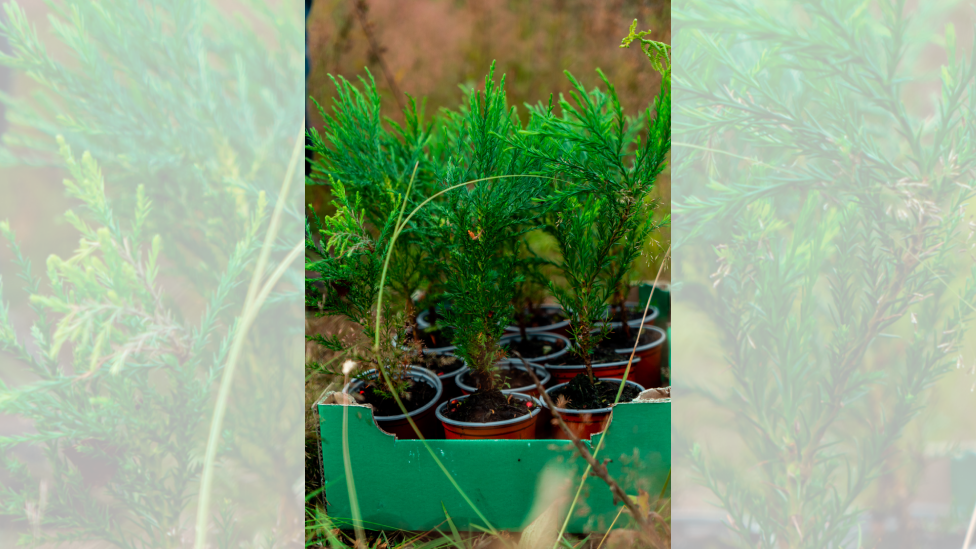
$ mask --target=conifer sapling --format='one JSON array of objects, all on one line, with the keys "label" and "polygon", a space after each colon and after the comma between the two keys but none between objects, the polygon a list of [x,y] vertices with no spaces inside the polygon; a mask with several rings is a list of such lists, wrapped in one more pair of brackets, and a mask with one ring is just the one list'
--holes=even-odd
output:
[{"label": "conifer sapling", "polygon": [[437,215],[442,219],[441,236],[447,247],[447,253],[441,264],[445,277],[446,296],[452,306],[444,312],[447,321],[453,328],[457,354],[466,360],[480,391],[472,397],[501,398],[496,363],[505,356],[498,342],[514,316],[513,300],[518,286],[524,279],[516,272],[516,257],[510,252],[521,234],[535,225],[536,210],[533,200],[542,189],[540,178],[523,176],[538,169],[538,163],[526,155],[506,147],[506,141],[521,127],[514,110],[507,107],[503,77],[497,85],[493,79],[494,69],[486,76],[484,92],[470,91],[467,104],[458,112],[448,113],[450,120],[447,129],[451,138],[451,149],[445,179],[447,185],[477,181],[453,192],[438,209]]},{"label": "conifer sapling", "polygon": [[[556,239],[563,257],[555,264],[566,278],[565,286],[550,283],[551,291],[570,317],[571,331],[580,357],[584,362],[589,383],[595,384],[592,354],[598,343],[609,334],[604,321],[608,303],[617,295],[627,273],[651,232],[669,221],[654,223],[650,198],[657,176],[664,170],[670,146],[670,82],[668,70],[653,106],[638,118],[626,116],[613,87],[603,74],[599,73],[608,90],[586,91],[582,84],[567,72],[573,86],[572,103],[560,96],[561,116],[555,116],[551,105],[531,108],[532,116],[539,120],[536,131],[524,131],[511,142],[515,148],[544,163],[542,173],[553,182],[552,196],[546,201],[550,220],[546,228]],[[542,137],[541,143],[530,143],[528,137]]]}]

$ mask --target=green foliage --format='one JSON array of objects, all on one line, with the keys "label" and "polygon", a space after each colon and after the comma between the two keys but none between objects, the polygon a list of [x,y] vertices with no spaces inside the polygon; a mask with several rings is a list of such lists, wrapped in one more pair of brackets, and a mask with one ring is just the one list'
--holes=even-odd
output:
[{"label": "green foliage", "polygon": [[510,141],[515,148],[542,164],[542,173],[553,182],[552,193],[545,199],[551,216],[546,228],[558,242],[562,258],[556,265],[567,281],[566,288],[550,282],[550,290],[570,316],[571,329],[592,380],[590,353],[605,331],[595,338],[590,333],[604,317],[610,298],[625,296],[625,277],[651,232],[668,222],[655,223],[650,198],[657,176],[663,171],[670,148],[670,87],[663,85],[654,105],[655,113],[648,109],[643,116],[635,118],[625,115],[613,87],[601,74],[609,92],[596,89],[588,93],[580,82],[567,73],[573,85],[572,102],[560,97],[561,116],[555,116],[551,105],[532,107],[533,127]]},{"label": "green foliage", "polygon": [[713,291],[700,287],[701,303],[720,330],[733,385],[726,395],[693,388],[732,414],[750,460],[734,470],[724,452],[695,446],[691,454],[704,483],[719,499],[743,547],[842,547],[857,526],[861,499],[882,473],[891,471],[895,443],[926,403],[926,390],[960,359],[976,296],[976,269],[967,253],[966,205],[976,194],[971,184],[976,164],[975,132],[968,116],[976,105],[976,57],[960,55],[947,32],[948,63],[942,67],[941,93],[930,117],[905,104],[926,79],[909,72],[931,47],[924,14],[909,13],[902,1],[871,4],[773,2],[764,11],[748,2],[687,2],[677,15],[688,40],[678,66],[695,69],[675,79],[685,115],[677,130],[687,147],[678,164],[680,181],[687,182],[679,207],[684,250],[714,250]]},{"label": "green foliage", "polygon": [[445,275],[446,296],[452,306],[445,314],[447,323],[455,328],[454,344],[458,347],[457,354],[464,358],[480,379],[483,391],[494,388],[493,372],[497,360],[503,357],[498,341],[514,317],[513,298],[522,279],[516,272],[517,256],[511,253],[519,236],[536,225],[537,212],[534,201],[544,189],[539,178],[525,176],[538,169],[538,163],[526,155],[506,147],[506,143],[521,127],[513,109],[508,107],[504,90],[505,78],[495,84],[493,67],[485,79],[485,92],[470,91],[465,105],[459,111],[448,113],[447,130],[450,156],[445,171],[445,187],[467,182],[473,183],[452,191],[436,208],[435,215],[442,220],[438,235],[449,251],[439,264]]},{"label": "green foliage", "polygon": [[[412,97],[403,112],[405,123],[401,125],[381,116],[381,99],[372,75],[368,73],[369,79],[361,79],[362,91],[342,77],[330,77],[337,91],[331,110],[327,111],[316,103],[325,123],[322,135],[316,128],[309,129],[310,151],[315,153],[312,175],[306,180],[311,184],[330,184],[334,181],[342,181],[364,206],[359,214],[364,227],[380,228],[399,212],[404,202],[411,209],[435,192],[440,163],[435,161],[439,148],[433,132],[433,123],[425,121],[423,111]],[[390,288],[407,307],[408,322],[413,322],[414,296],[425,285],[435,284],[440,275],[434,268],[430,256],[440,253],[431,239],[425,238],[431,217],[423,215],[412,220],[398,238],[388,275]]]},{"label": "green foliage", "polygon": [[437,169],[426,148],[434,144],[433,123],[425,121],[422,108],[412,97],[402,113],[406,122],[402,125],[381,116],[381,98],[372,75],[367,72],[368,80],[361,77],[362,91],[343,77],[329,76],[336,90],[330,112],[315,102],[324,122],[323,135],[315,128],[308,129],[311,140],[310,150],[315,153],[314,174],[309,180],[309,184],[329,184],[330,179],[345,181],[350,188],[361,193],[368,204],[371,223],[385,218],[389,211],[389,201],[376,186],[386,180],[405,189],[415,168],[419,164],[411,198],[429,196]]},{"label": "green foliage", "polygon": [[[21,444],[37,444],[52,468],[53,487],[48,497],[47,520],[58,527],[48,535],[57,540],[103,539],[122,547],[162,547],[182,521],[186,496],[199,471],[194,446],[181,442],[185,434],[201,426],[232,332],[224,336],[216,316],[237,284],[253,251],[265,216],[265,204],[257,204],[248,226],[231,255],[232,259],[198,324],[178,320],[167,305],[156,277],[163,243],[158,235],[148,239],[139,235],[153,206],[141,197],[130,218],[118,217],[105,194],[101,171],[88,153],[78,162],[60,139],[64,161],[73,179],[64,182],[69,194],[81,200],[88,213],[67,215],[82,236],[77,252],[67,260],[52,255],[46,264],[50,291],[42,292],[7,223],[0,224],[0,229],[20,263],[36,319],[26,340],[16,333],[6,306],[0,303],[0,346],[30,368],[37,381],[15,387],[0,382],[0,413],[28,418],[36,428],[32,433],[0,437],[0,463],[15,479],[1,488],[2,513],[19,515],[42,496],[28,468],[9,453]],[[114,471],[104,490],[128,511],[121,513],[111,512],[110,504],[93,496],[90,488],[100,474],[98,468]],[[201,351],[214,350],[213,358]]]},{"label": "green foliage", "polygon": [[627,36],[622,39],[621,48],[629,48],[634,41],[638,41],[641,45],[641,48],[647,56],[655,70],[662,74],[665,81],[670,83],[671,75],[671,45],[651,40],[647,37],[651,36],[651,31],[646,31],[636,32],[637,22],[636,18],[631,25]]},{"label": "green foliage", "polygon": [[[0,387],[0,416],[20,417],[32,430],[0,437],[1,513],[30,528],[30,543],[99,541],[123,548],[172,547],[187,535],[188,515],[199,495],[200,463],[213,396],[234,338],[241,335],[241,306],[249,278],[264,280],[264,272],[254,273],[260,236],[268,226],[268,207],[290,198],[277,194],[301,123],[300,22],[259,1],[237,6],[238,16],[229,18],[225,6],[191,0],[146,3],[127,0],[82,0],[65,4],[52,1],[26,10],[15,2],[4,2],[0,28],[12,47],[0,60],[23,75],[31,96],[2,96],[11,125],[0,152],[1,163],[21,165],[29,186],[59,170],[71,175],[64,190],[81,207],[65,216],[70,226],[39,218],[32,228],[82,240],[73,255],[48,259],[46,281],[32,274],[29,253],[20,249],[8,224],[0,225],[25,282],[30,309],[0,303],[0,338],[4,352],[16,359],[4,362]],[[247,366],[233,386],[236,398],[221,436],[216,437],[217,459],[229,466],[217,473],[221,496],[268,490],[266,470],[290,478],[299,460],[281,453],[298,431],[292,408],[283,406],[267,413],[291,377],[290,371],[267,366],[289,360],[298,326],[266,320],[296,304],[302,275],[294,268],[284,271],[292,286],[263,303],[257,333],[248,334],[240,361]],[[225,530],[220,541],[234,547],[230,534],[243,529],[256,540],[268,523],[258,504],[239,503],[223,505],[222,517],[249,514],[247,524]],[[281,268],[282,251],[295,248],[301,212],[298,205],[286,206],[268,268]],[[44,28],[38,29],[28,15],[46,12]],[[44,457],[25,465],[24,451],[33,449]],[[259,32],[243,19],[253,16],[267,23]],[[243,485],[226,476],[231,470],[252,480]],[[16,279],[3,264],[4,290]],[[256,434],[272,417],[274,429]],[[69,151],[88,151],[79,159]]]},{"label": "green foliage", "polygon": [[[383,329],[376,324],[375,307],[381,288],[381,276],[403,198],[387,187],[385,199],[395,205],[375,238],[366,227],[366,216],[358,194],[350,198],[342,182],[334,181],[331,187],[335,214],[321,219],[312,210],[306,221],[305,249],[306,253],[305,272],[317,273],[316,277],[306,276],[306,306],[316,307],[321,315],[340,315],[359,325],[364,336],[371,342],[377,338],[377,330]],[[395,347],[392,340],[405,341],[407,333],[402,329],[385,330],[379,337],[380,347],[375,354],[365,351],[357,354],[367,365],[392,372],[395,382],[394,390],[401,392],[406,388],[404,353]],[[337,337],[305,336],[309,340],[315,341],[334,351],[342,350],[343,346]],[[392,309],[387,301],[384,317],[391,318]],[[397,326],[395,322],[386,324]]]},{"label": "green foliage", "polygon": [[[53,38],[64,46],[64,54],[53,55],[23,8],[16,2],[3,3],[6,19],[0,17],[0,32],[9,38],[12,55],[0,55],[1,63],[25,74],[39,85],[36,100],[4,97],[11,125],[0,151],[0,163],[63,166],[54,141],[60,134],[73,149],[88,151],[99,160],[122,207],[132,208],[136,189],[142,183],[147,197],[155,203],[155,215],[146,220],[146,229],[166,234],[177,219],[185,229],[172,235],[172,244],[182,251],[171,258],[175,271],[194,274],[187,279],[205,294],[213,272],[220,272],[251,217],[248,206],[263,191],[273,205],[277,200],[278,185],[287,165],[287,154],[281,154],[282,143],[292,142],[301,125],[302,100],[294,90],[300,83],[300,59],[289,47],[268,51],[265,38],[211,3],[186,0],[144,6],[129,0],[84,1],[65,4],[50,2]],[[293,19],[272,12],[272,6],[253,1],[243,10],[271,23],[270,32],[284,37],[301,31]],[[290,204],[285,210],[296,227],[303,213]],[[279,242],[277,250],[289,250],[294,243]],[[234,25],[235,32],[225,32],[229,22]],[[145,185],[147,178],[160,184]]]}]

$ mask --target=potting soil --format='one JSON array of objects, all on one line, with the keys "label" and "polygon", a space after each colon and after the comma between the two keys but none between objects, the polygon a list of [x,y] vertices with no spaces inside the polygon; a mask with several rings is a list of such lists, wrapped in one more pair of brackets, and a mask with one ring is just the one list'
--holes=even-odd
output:
[{"label": "potting soil", "polygon": [[550,326],[566,320],[566,316],[562,312],[542,309],[531,314],[525,321],[525,328],[535,328],[545,326]]},{"label": "potting soil", "polygon": [[453,400],[448,405],[443,413],[445,417],[452,420],[473,423],[486,423],[514,419],[528,414],[534,409],[535,404],[511,395],[505,395],[500,390],[496,389],[488,392],[479,391],[464,399]]},{"label": "potting soil", "polygon": [[463,360],[457,356],[443,355],[425,354],[421,357],[416,358],[413,362],[417,365],[440,375],[456,371],[464,365]]},{"label": "potting soil", "polygon": [[[362,387],[352,395],[358,402],[372,405],[374,409],[374,417],[396,416],[404,414],[394,399],[385,396],[377,391],[379,387],[373,382]],[[436,397],[437,389],[426,381],[413,379],[409,381],[409,389],[399,396],[405,408],[410,412],[418,409],[432,401]]]},{"label": "potting soil", "polygon": [[501,346],[505,349],[508,356],[513,357],[517,356],[511,351],[517,351],[524,358],[530,361],[535,358],[542,357],[551,354],[560,350],[565,346],[565,341],[558,339],[554,341],[540,339],[531,336],[527,339],[520,339],[516,341],[505,341]]},{"label": "potting soil", "polygon": [[[520,368],[506,368],[498,372],[498,376],[495,383],[503,389],[528,387],[534,385],[534,380],[528,372]],[[471,372],[467,371],[462,376],[462,382],[470,386],[478,386]]]},{"label": "potting soil", "polygon": [[[595,384],[591,383],[586,373],[580,373],[567,385],[549,394],[555,402],[560,396],[565,397],[566,401],[561,407],[576,410],[590,410],[606,408],[614,403],[620,384],[620,380],[597,380]],[[628,384],[624,389],[619,402],[630,402],[640,394],[640,390]]]}]

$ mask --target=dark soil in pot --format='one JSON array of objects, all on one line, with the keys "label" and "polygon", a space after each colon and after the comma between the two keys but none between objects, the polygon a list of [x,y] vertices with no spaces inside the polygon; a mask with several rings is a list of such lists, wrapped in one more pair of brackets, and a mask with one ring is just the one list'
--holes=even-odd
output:
[{"label": "dark soil in pot", "polygon": [[453,345],[454,330],[451,328],[440,328],[436,329],[428,329],[419,331],[421,341],[426,348],[438,348],[449,347]]},{"label": "dark soil in pot", "polygon": [[[565,321],[567,318],[563,312],[557,310],[537,309],[529,314],[524,320],[524,326],[527,328],[534,328],[553,325]],[[523,319],[515,319],[520,321]],[[522,324],[515,324],[519,326]]]},{"label": "dark soil in pot", "polygon": [[439,376],[448,373],[455,372],[465,364],[462,359],[453,355],[425,354],[412,360],[412,362],[417,365],[429,370],[439,375]]},{"label": "dark soil in pot", "polygon": [[[358,402],[372,405],[375,410],[374,417],[397,416],[403,414],[395,399],[388,397],[377,391],[378,388],[385,389],[382,385],[378,386],[373,379],[368,384],[362,387],[352,395]],[[433,400],[437,393],[436,387],[420,379],[411,379],[409,389],[400,397],[408,413],[419,409]]]},{"label": "dark soil in pot", "polygon": [[[502,388],[516,388],[533,386],[535,383],[531,375],[523,369],[515,368],[506,368],[499,371],[499,375],[497,379],[496,384]],[[472,386],[478,386],[472,375],[470,370],[462,374],[461,381],[467,385]]]},{"label": "dark soil in pot", "polygon": [[[631,337],[627,338],[623,330],[614,330],[595,347],[594,356],[598,353],[608,353],[611,355],[620,357],[613,351],[616,349],[629,348],[633,348],[637,342],[637,328],[631,328]],[[643,346],[657,341],[658,337],[658,333],[649,331],[645,328],[640,337],[640,345]]]},{"label": "dark soil in pot", "polygon": [[479,391],[464,399],[450,402],[442,415],[452,420],[473,423],[486,423],[514,419],[531,413],[534,404],[510,395],[504,394],[497,390],[486,392]]},{"label": "dark soil in pot", "polygon": [[[620,360],[620,355],[613,350],[617,347],[601,345],[594,349],[591,355],[591,364],[596,364],[616,362]],[[548,361],[544,363],[556,366],[563,365],[578,365],[586,363],[584,358],[577,354],[574,350],[553,361]]]},{"label": "dark soil in pot", "polygon": [[[632,309],[628,309],[627,313],[627,317],[628,321],[633,320],[639,320],[645,317],[643,308],[638,310]],[[619,314],[617,314],[617,311],[614,311],[614,320],[619,320]],[[647,315],[649,318],[652,313],[652,310],[648,310]]]},{"label": "dark soil in pot", "polygon": [[546,356],[561,350],[565,347],[565,340],[550,341],[542,339],[529,337],[531,338],[514,341],[501,342],[501,347],[505,350],[507,355],[511,357],[515,357],[514,351],[518,352],[522,357],[529,361],[534,358]]},{"label": "dark soil in pot", "polygon": [[[596,410],[610,407],[615,401],[620,385],[620,380],[597,380],[595,384],[590,382],[587,374],[583,373],[577,376],[564,387],[553,391],[551,396],[561,401],[563,397],[567,401],[561,404],[557,402],[558,407],[577,410]],[[624,389],[619,402],[630,402],[641,393],[637,388],[627,385]]]}]

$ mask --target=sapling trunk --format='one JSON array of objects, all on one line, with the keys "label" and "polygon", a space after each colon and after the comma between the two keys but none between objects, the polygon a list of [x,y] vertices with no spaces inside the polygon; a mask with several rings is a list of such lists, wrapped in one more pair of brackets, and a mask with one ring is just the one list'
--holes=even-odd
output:
[{"label": "sapling trunk", "polygon": [[660,227],[646,207],[657,176],[665,169],[670,143],[670,116],[669,75],[662,80],[662,89],[654,103],[656,114],[638,118],[627,118],[612,86],[600,72],[610,93],[597,89],[588,93],[580,82],[567,73],[573,84],[572,98],[577,105],[561,98],[562,115],[556,115],[551,104],[532,109],[534,131],[529,138],[513,140],[512,145],[520,151],[543,162],[545,176],[563,181],[547,202],[551,206],[552,218],[544,227],[556,239],[563,259],[554,265],[564,273],[565,287],[552,285],[556,298],[575,320],[574,335],[590,381],[595,384],[591,354],[595,339],[603,338],[604,330],[597,336],[591,333],[592,326],[611,321],[619,313],[623,333],[628,339],[632,336],[626,312],[626,291],[622,291],[626,274],[652,231]]},{"label": "sapling trunk", "polygon": [[595,385],[596,379],[593,371],[591,354],[592,340],[592,326],[584,322],[581,330],[578,336],[577,341],[583,358],[587,376],[591,384]]},{"label": "sapling trunk", "polygon": [[490,371],[479,372],[479,387],[482,391],[486,393],[491,392],[495,389],[495,381],[494,377]]}]

